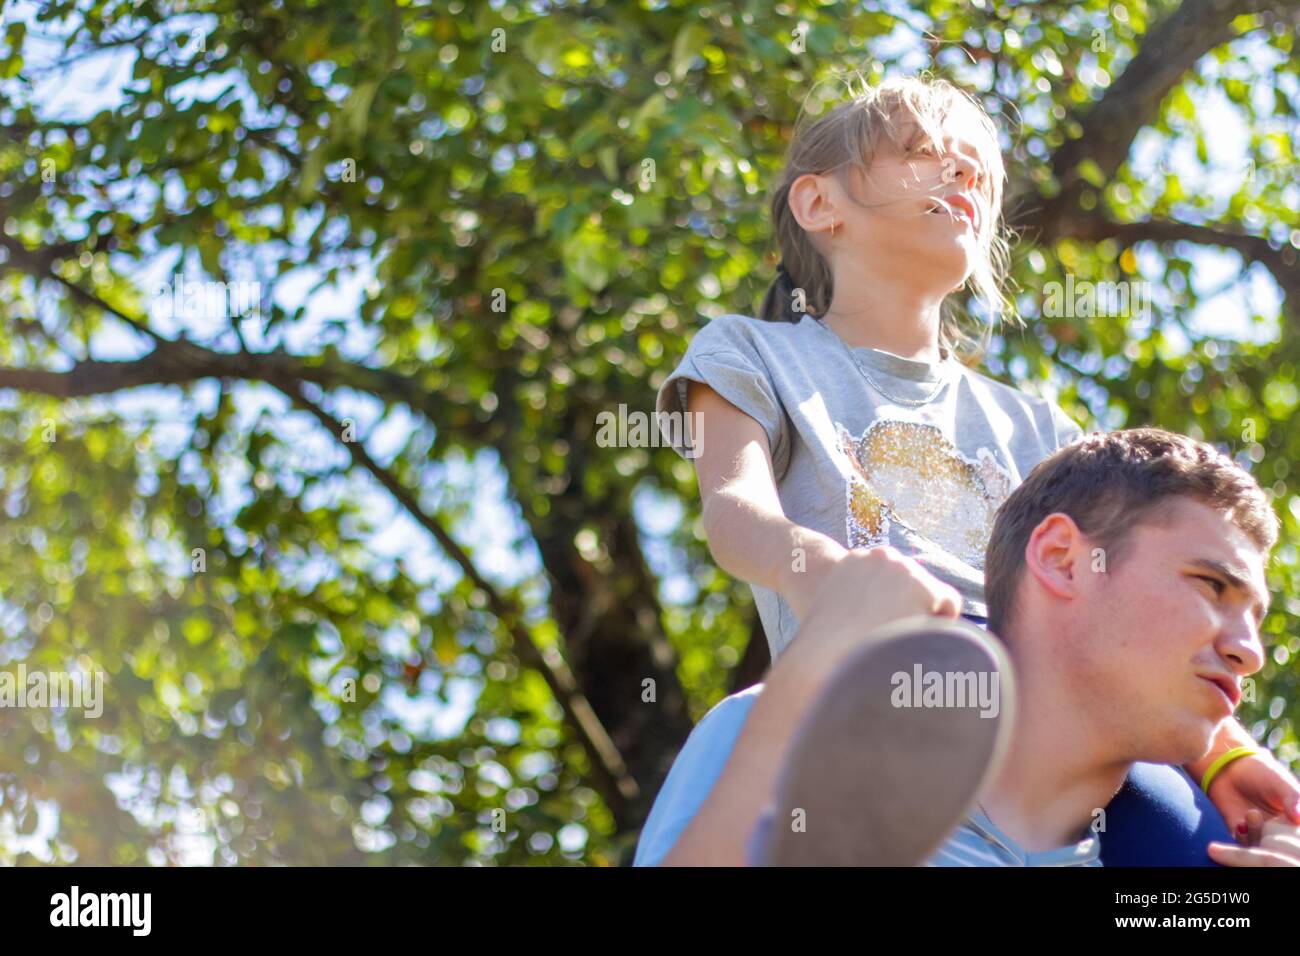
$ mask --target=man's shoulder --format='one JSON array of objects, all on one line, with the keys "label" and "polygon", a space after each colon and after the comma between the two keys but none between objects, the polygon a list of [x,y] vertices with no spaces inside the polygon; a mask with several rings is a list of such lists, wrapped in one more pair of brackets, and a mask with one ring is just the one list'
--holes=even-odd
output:
[{"label": "man's shoulder", "polygon": [[656,797],[639,839],[634,862],[635,866],[657,866],[664,860],[676,841],[707,798],[730,756],[750,711],[762,690],[761,683],[721,699],[701,718],[677,756],[659,793]]},{"label": "man's shoulder", "polygon": [[738,692],[733,693],[725,697],[708,710],[696,725],[695,732],[707,724],[711,727],[723,723],[743,722],[765,685],[759,683]]}]

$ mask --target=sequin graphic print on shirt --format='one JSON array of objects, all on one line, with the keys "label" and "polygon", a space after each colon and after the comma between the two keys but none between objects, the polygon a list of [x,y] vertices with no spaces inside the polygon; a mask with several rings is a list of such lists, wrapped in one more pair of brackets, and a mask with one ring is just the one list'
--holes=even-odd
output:
[{"label": "sequin graphic print on shirt", "polygon": [[910,532],[923,537],[973,567],[982,568],[996,510],[1011,491],[1011,475],[988,449],[980,448],[974,461],[966,457],[933,425],[893,420],[877,420],[856,440],[841,424],[835,424],[839,446],[854,467],[848,486],[848,547],[869,547],[888,543],[891,524],[897,523]]}]

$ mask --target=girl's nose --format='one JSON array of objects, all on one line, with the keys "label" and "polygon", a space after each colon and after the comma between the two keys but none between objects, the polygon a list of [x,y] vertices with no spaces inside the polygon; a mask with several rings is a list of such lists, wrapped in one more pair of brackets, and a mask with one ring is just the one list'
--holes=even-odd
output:
[{"label": "girl's nose", "polygon": [[968,154],[957,152],[948,153],[947,171],[950,180],[958,183],[968,189],[973,189],[979,184],[982,170],[981,166],[976,158]]}]

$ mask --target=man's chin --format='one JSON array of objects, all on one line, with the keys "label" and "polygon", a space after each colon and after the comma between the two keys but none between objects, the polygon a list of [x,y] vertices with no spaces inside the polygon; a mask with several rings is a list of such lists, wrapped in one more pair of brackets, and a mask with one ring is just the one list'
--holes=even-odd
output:
[{"label": "man's chin", "polygon": [[1182,745],[1180,756],[1167,762],[1180,765],[1192,764],[1204,758],[1212,749],[1218,727],[1223,721],[1202,719],[1191,721],[1180,736]]},{"label": "man's chin", "polygon": [[1213,745],[1216,731],[1222,721],[1190,716],[1187,720],[1176,725],[1171,725],[1161,737],[1157,751],[1142,758],[1144,762],[1159,763],[1181,766],[1195,763],[1208,754]]}]

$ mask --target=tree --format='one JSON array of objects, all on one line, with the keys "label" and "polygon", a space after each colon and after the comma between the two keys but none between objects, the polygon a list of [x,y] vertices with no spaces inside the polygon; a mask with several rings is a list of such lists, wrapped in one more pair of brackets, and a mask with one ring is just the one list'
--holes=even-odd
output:
[{"label": "tree", "polygon": [[[1008,136],[1008,217],[1023,233],[1014,264],[1026,326],[996,336],[989,371],[1030,390],[1054,383],[1081,423],[1156,423],[1223,443],[1275,492],[1285,528],[1267,631],[1278,641],[1247,715],[1271,746],[1294,744],[1295,684],[1286,614],[1300,609],[1289,472],[1300,446],[1284,427],[1296,407],[1297,213],[1295,162],[1297,8],[1286,0],[1084,3],[785,4],[773,10],[619,4],[415,3],[327,4],[305,0],[67,0],[7,11],[0,71],[0,284],[5,320],[0,333],[0,652],[31,667],[97,666],[108,675],[104,716],[0,710],[0,859],[39,859],[39,807],[58,808],[53,857],[88,862],[175,861],[207,845],[218,862],[613,862],[625,860],[651,799],[694,720],[723,693],[760,675],[767,649],[745,586],[714,569],[699,527],[693,469],[667,449],[599,447],[596,416],[620,407],[651,412],[654,392],[707,316],[752,309],[772,274],[764,196],[801,107],[814,108],[837,70],[939,71],[977,89]],[[121,102],[75,120],[44,115],[34,80],[113,50],[134,59]],[[491,574],[460,531],[474,515],[481,474],[502,475],[533,573]],[[1198,274],[1228,253],[1239,266],[1226,289],[1263,289],[1256,340],[1204,331],[1189,317],[1216,294]],[[1147,315],[1047,314],[1051,283],[1146,283],[1154,292]],[[367,294],[351,314],[319,324],[287,290],[310,266],[318,291],[360,276]],[[398,705],[473,698],[464,729],[416,732]],[[1222,171],[1204,103],[1244,124],[1246,154]],[[373,544],[406,528],[438,556],[435,570]],[[684,518],[666,533],[646,529],[642,506],[679,507]],[[168,253],[186,265],[183,279],[148,286],[146,271]],[[189,283],[203,280],[219,306],[189,309]],[[59,63],[28,63],[54,34]],[[668,600],[665,576],[694,593]]]}]

